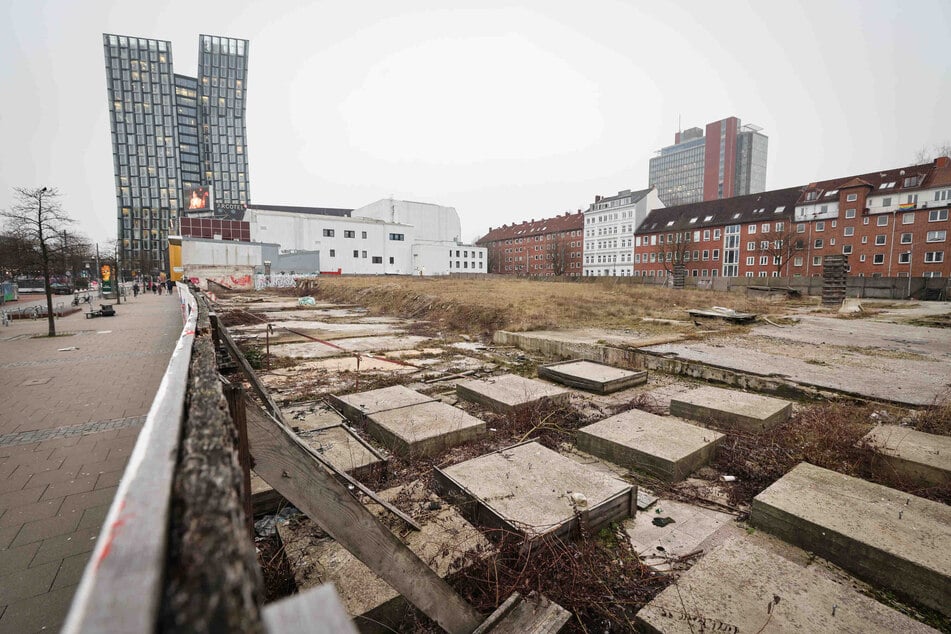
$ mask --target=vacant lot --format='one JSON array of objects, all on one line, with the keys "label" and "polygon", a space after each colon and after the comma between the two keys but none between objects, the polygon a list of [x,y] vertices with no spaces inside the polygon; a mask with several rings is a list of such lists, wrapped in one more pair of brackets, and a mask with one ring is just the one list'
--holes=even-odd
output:
[{"label": "vacant lot", "polygon": [[437,278],[321,277],[318,284],[315,298],[325,301],[358,304],[377,314],[387,314],[432,321],[444,328],[471,334],[487,334],[497,330],[534,330],[556,328],[595,327],[615,329],[636,328],[643,331],[646,323],[641,318],[688,320],[687,309],[702,308],[718,305],[744,312],[780,314],[792,306],[818,305],[817,298],[806,298],[795,303],[775,303],[749,299],[740,293],[722,293],[698,290],[677,290],[651,285],[636,284],[626,280],[605,278],[589,281],[567,282],[493,278],[477,279]]}]

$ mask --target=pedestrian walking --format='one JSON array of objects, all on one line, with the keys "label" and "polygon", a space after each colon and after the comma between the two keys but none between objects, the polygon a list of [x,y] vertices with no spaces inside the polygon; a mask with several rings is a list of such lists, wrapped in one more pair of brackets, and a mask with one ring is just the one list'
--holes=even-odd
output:
[{"label": "pedestrian walking", "polygon": [[138,294],[140,289],[139,288],[138,282],[133,283],[133,293],[134,299]]}]

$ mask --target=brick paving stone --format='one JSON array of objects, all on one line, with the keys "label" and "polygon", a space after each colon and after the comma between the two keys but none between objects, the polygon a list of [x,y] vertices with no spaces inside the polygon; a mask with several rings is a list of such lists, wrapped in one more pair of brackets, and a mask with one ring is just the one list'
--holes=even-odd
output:
[{"label": "brick paving stone", "polygon": [[34,596],[48,592],[51,587],[60,566],[61,560],[55,561],[13,572],[7,575],[0,576],[0,605],[9,605],[16,600]]},{"label": "brick paving stone", "polygon": [[[182,328],[178,301],[150,295],[116,306],[117,316],[108,321],[109,334],[97,334],[80,313],[58,319],[57,331],[77,333],[68,337],[31,339],[29,334],[45,332],[45,322],[16,322],[0,330],[0,394],[4,394],[4,407],[0,412],[0,556],[0,579],[16,572],[7,566],[22,566],[30,553],[28,582],[43,589],[41,595],[0,600],[0,632],[53,631],[61,626],[82,571],[98,535],[122,474]],[[49,500],[30,501],[34,489]],[[22,388],[27,379],[44,380],[39,384]],[[80,349],[66,353],[57,350],[68,345]],[[54,568],[55,582],[48,576]]]},{"label": "brick paving stone", "polygon": [[38,502],[47,488],[46,484],[34,487],[30,487],[10,492],[0,494],[0,509],[7,509]]},{"label": "brick paving stone", "polygon": [[21,529],[12,543],[13,547],[32,543],[73,532],[77,530],[82,514],[77,512],[68,511],[64,514],[59,514],[53,517],[34,521],[23,524]]},{"label": "brick paving stone", "polygon": [[19,526],[32,521],[52,517],[56,515],[63,503],[62,499],[46,500],[9,509],[0,518],[0,527]]},{"label": "brick paving stone", "polygon": [[51,562],[59,562],[69,556],[81,553],[88,553],[93,550],[99,531],[94,529],[81,529],[74,532],[49,538],[42,541],[31,565],[33,567]]},{"label": "brick paving stone", "polygon": [[0,569],[5,573],[9,573],[28,568],[40,545],[39,542],[20,546],[5,548],[0,551]]},{"label": "brick paving stone", "polygon": [[55,631],[63,624],[77,586],[71,586],[52,590],[46,594],[33,597],[8,605],[0,619],[0,634],[12,633],[23,634]]}]

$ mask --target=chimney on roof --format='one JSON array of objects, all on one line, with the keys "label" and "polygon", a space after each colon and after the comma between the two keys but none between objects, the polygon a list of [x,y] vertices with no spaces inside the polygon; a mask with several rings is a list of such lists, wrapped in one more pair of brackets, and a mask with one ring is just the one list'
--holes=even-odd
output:
[{"label": "chimney on roof", "polygon": [[595,203],[597,203],[601,201],[603,196],[597,195],[595,197]]},{"label": "chimney on roof", "polygon": [[935,167],[942,168],[946,168],[951,166],[951,158],[944,156],[935,159],[934,162]]}]

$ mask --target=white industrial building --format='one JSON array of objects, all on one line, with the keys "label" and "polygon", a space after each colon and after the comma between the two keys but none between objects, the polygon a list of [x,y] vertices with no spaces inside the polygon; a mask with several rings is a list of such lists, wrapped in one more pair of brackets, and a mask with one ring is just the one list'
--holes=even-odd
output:
[{"label": "white industrial building", "polygon": [[354,210],[274,206],[249,204],[242,219],[250,223],[251,240],[255,242],[278,243],[283,251],[319,251],[321,272],[347,274],[446,275],[453,273],[484,273],[488,270],[486,248],[460,243],[461,223],[455,208],[432,204],[392,199],[383,199]]},{"label": "white industrial building", "polygon": [[634,269],[633,255],[634,234],[652,209],[664,208],[655,187],[637,191],[626,190],[620,191],[617,195],[608,197],[596,196],[595,200],[584,213],[584,227],[583,268],[585,276],[632,276]]}]

